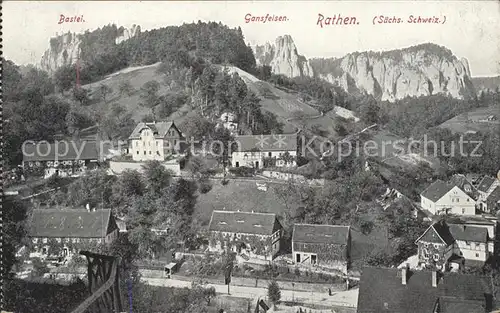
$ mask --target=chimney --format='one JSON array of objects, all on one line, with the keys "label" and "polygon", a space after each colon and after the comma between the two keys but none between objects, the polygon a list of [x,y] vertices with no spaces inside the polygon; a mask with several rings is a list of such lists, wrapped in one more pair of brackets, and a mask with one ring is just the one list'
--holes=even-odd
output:
[{"label": "chimney", "polygon": [[87,202],[86,207],[86,208],[89,213],[91,211],[90,206],[89,202],[88,204]]},{"label": "chimney", "polygon": [[402,285],[406,285],[407,283],[408,274],[409,270],[409,263],[407,263],[406,262],[405,267],[402,268],[402,274],[401,272],[402,281]]},{"label": "chimney", "polygon": [[437,287],[438,280],[437,275],[437,271],[433,270],[432,273],[432,287]]}]

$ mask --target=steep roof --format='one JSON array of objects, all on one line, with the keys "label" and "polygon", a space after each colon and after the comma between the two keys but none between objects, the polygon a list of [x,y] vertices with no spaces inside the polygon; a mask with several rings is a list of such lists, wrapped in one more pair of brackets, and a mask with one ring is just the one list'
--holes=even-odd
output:
[{"label": "steep roof", "polygon": [[[490,294],[491,292],[488,287],[487,278],[479,276],[449,273],[445,274],[439,281],[437,287],[432,287],[432,273],[428,271],[410,271],[406,286],[402,284],[401,270],[393,268],[381,268],[367,267],[363,269],[360,282],[357,311],[359,313],[376,313],[383,312],[400,313],[404,312],[421,313],[427,313],[432,312],[438,300],[442,297],[452,298],[460,300],[473,300],[482,301],[486,306],[487,302],[484,294]],[[489,302],[488,307],[492,305]]]},{"label": "steep roof", "polygon": [[111,216],[111,209],[101,209],[90,212],[84,209],[34,209],[32,217],[30,232],[30,237],[55,237],[96,238],[100,238],[104,236],[108,233],[108,227]]},{"label": "steep roof", "polygon": [[441,180],[436,180],[436,181],[426,188],[420,195],[434,202],[438,201],[440,199],[452,189],[456,186],[452,184],[449,184]]},{"label": "steep roof", "polygon": [[486,193],[493,184],[495,182],[495,178],[487,176],[485,176],[480,182],[478,186],[478,190],[482,192]]},{"label": "steep roof", "polygon": [[234,140],[239,146],[238,151],[249,151],[253,150],[264,151],[297,151],[297,134],[274,134],[272,135],[245,135],[235,136]]},{"label": "steep roof", "polygon": [[429,231],[433,231],[434,233],[438,235],[438,237],[441,241],[447,245],[448,245],[452,244],[455,240],[450,232],[447,224],[443,221],[440,221],[435,223],[428,227],[426,231],[418,238],[417,238],[416,242],[420,241]]},{"label": "steep roof", "polygon": [[483,227],[472,226],[461,224],[463,225],[453,224],[449,224],[449,230],[451,234],[455,240],[468,241],[479,242],[486,243],[488,238],[488,233],[487,229]]},{"label": "steep roof", "polygon": [[464,300],[451,297],[440,297],[438,301],[439,303],[440,313],[469,313],[480,312],[478,313],[486,312],[485,305],[485,301],[477,300]]},{"label": "steep roof", "polygon": [[143,129],[148,128],[153,132],[155,138],[160,138],[158,139],[164,138],[171,127],[175,127],[180,133],[180,131],[177,127],[173,121],[164,121],[162,122],[151,122],[147,123],[143,122],[138,123],[129,137],[129,139],[138,139],[140,138],[140,134]]},{"label": "steep roof", "polygon": [[237,233],[241,233],[263,235],[270,235],[280,228],[281,228],[275,214],[269,213],[238,212],[234,211],[223,211],[213,210],[209,226],[209,231],[215,231]]},{"label": "steep roof", "polygon": [[488,232],[487,228],[478,226],[473,226],[465,224],[466,223],[456,224],[447,223],[443,220],[440,220],[429,227],[416,241],[417,242],[424,238],[429,231],[434,230],[441,240],[447,245],[453,244],[456,240],[477,242],[486,243],[488,239]]},{"label": "steep roof", "polygon": [[349,226],[327,225],[298,224],[294,224],[293,229],[292,242],[311,243],[336,244],[347,244],[350,228]]},{"label": "steep roof", "polygon": [[56,161],[75,160],[99,160],[99,141],[63,141],[59,141],[55,143],[41,142],[36,142],[33,144],[25,144],[23,147],[23,161],[27,162],[30,161]]},{"label": "steep roof", "polygon": [[488,203],[488,205],[493,205],[499,201],[500,201],[500,185],[496,187],[495,188],[491,193],[489,193],[486,199],[486,200]]},{"label": "steep roof", "polygon": [[465,175],[461,174],[454,174],[450,179],[448,183],[454,185],[458,187],[463,191],[467,193],[472,193],[476,192],[476,188],[473,185],[467,178]]}]

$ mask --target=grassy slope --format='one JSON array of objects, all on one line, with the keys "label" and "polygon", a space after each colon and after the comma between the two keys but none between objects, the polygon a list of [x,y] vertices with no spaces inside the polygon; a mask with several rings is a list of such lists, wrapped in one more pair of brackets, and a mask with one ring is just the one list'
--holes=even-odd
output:
[{"label": "grassy slope", "polygon": [[[153,65],[138,67],[131,67],[109,75],[103,80],[83,86],[95,93],[101,84],[105,84],[113,90],[107,97],[106,102],[101,100],[88,106],[87,109],[95,114],[102,115],[109,111],[109,109],[113,103],[118,103],[132,113],[134,120],[139,121],[146,115],[152,113],[151,109],[144,107],[140,105],[139,92],[140,88],[148,81],[155,80],[159,82],[161,86],[158,94],[164,94],[168,91],[169,87],[165,85],[162,74],[157,73],[159,62]],[[291,132],[296,131],[297,123],[289,118],[293,117],[291,112],[300,111],[309,118],[307,121],[307,126],[319,125],[321,129],[332,135],[335,135],[334,127],[336,122],[334,114],[329,114],[325,116],[321,116],[320,112],[311,106],[299,100],[296,94],[286,92],[275,87],[267,82],[262,81],[238,68],[232,66],[228,68],[230,72],[236,71],[243,78],[249,89],[256,93],[261,100],[262,109],[276,114],[279,120],[285,124],[285,132]],[[180,123],[185,119],[189,117],[192,110],[188,105],[185,105],[170,117]],[[119,86],[122,81],[129,81],[135,91],[131,96],[119,94]]]},{"label": "grassy slope", "polygon": [[[474,131],[472,132],[483,131],[487,131],[493,129],[498,129],[500,122],[500,106],[492,106],[485,108],[478,108],[454,117],[442,123],[439,127],[448,129],[454,133],[464,133],[468,131]],[[497,120],[492,122],[479,122],[485,119],[491,115],[495,115],[497,118]]]}]

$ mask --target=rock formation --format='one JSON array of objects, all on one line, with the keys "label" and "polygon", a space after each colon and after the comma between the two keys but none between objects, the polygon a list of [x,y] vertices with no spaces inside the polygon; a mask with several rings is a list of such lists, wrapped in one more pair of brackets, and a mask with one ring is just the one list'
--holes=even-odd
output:
[{"label": "rock formation", "polygon": [[73,33],[69,32],[61,35],[56,34],[56,37],[50,38],[50,44],[49,48],[44,53],[41,59],[40,64],[41,68],[46,71],[51,75],[59,68],[66,65],[75,63],[79,55],[80,51],[80,46],[81,42],[80,35]]},{"label": "rock formation", "polygon": [[116,44],[120,44],[120,43],[129,39],[137,35],[141,32],[141,29],[139,25],[134,24],[129,28],[123,28],[123,34],[116,38],[115,41]]},{"label": "rock formation", "polygon": [[277,38],[273,44],[267,43],[263,46],[257,46],[254,48],[257,64],[270,66],[273,72],[277,74],[282,74],[288,77],[307,76],[312,76],[313,74],[312,68],[307,60],[304,56],[298,54],[297,49],[290,35],[285,35]]},{"label": "rock formation", "polygon": [[[448,49],[430,44],[425,44],[405,49],[376,53],[372,52],[352,53],[340,59],[332,59],[329,66],[324,67],[326,59],[322,62],[310,61],[317,76],[342,87],[349,92],[360,92],[369,94],[381,100],[393,101],[407,97],[416,97],[437,94],[444,94],[453,98],[462,99],[475,96],[474,87],[471,80],[469,67],[467,59],[458,60]],[[318,67],[321,63],[323,68]]]},{"label": "rock formation", "polygon": [[[41,68],[46,71],[51,75],[59,68],[66,65],[74,64],[79,57],[81,52],[82,34],[71,33],[70,32],[60,35],[56,34],[56,36],[51,38],[49,48],[44,53],[41,59],[40,64]],[[114,44],[119,44],[139,34],[141,30],[140,26],[135,24],[128,28],[122,27],[116,29],[115,27],[116,36]]]},{"label": "rock formation", "polygon": [[267,65],[271,66],[273,73],[285,75],[289,77],[304,76],[315,76],[326,80],[341,87],[350,93],[366,93],[372,95],[378,99],[392,101],[410,96],[424,96],[442,93],[454,98],[475,97],[475,92],[471,79],[468,61],[464,58],[459,60],[449,49],[433,44],[423,44],[403,49],[381,52],[359,52],[351,53],[341,58],[319,59],[308,60],[297,53],[297,49],[291,37],[287,35],[282,37],[278,37],[274,45],[268,44],[254,47],[257,64]]}]

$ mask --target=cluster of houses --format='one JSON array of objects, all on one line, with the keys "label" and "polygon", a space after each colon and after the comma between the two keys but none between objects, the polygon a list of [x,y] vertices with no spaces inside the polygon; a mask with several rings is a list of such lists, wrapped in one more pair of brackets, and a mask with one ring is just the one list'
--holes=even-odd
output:
[{"label": "cluster of houses", "polygon": [[[280,246],[284,244],[283,229],[275,214],[269,213],[226,211],[213,210],[209,226],[209,251],[222,253],[229,250],[237,253],[237,257],[247,260],[252,259],[271,261],[280,253]],[[350,226],[301,224],[294,224],[291,241],[292,251],[292,263],[298,265],[309,267],[315,267],[326,270],[335,270],[347,273],[350,261],[351,241]]]},{"label": "cluster of houses", "polygon": [[[379,202],[385,211],[391,206],[385,204],[388,198],[399,198],[415,218],[429,218],[434,221],[415,241],[417,248],[417,264],[396,269],[367,267],[362,271],[357,309],[359,313],[378,312],[484,312],[492,307],[492,293],[483,277],[459,274],[459,270],[468,267],[482,266],[495,254],[497,231],[497,212],[500,208],[500,178],[469,175],[455,175],[448,181],[436,180],[420,194],[420,203],[414,202],[395,190],[388,189]],[[285,238],[283,227],[274,213],[213,210],[208,227],[208,243],[206,251],[214,253],[235,252],[238,260],[265,263],[277,261],[284,245],[291,246],[291,253],[286,260],[294,266],[318,270],[337,271],[347,274],[351,264],[351,230],[349,226],[333,225],[293,224],[291,236]],[[111,244],[122,231],[126,231],[123,221],[115,217],[109,209],[92,210],[88,207],[84,209],[35,209],[31,218],[29,237],[30,257],[46,258],[55,255],[68,259],[81,249],[93,244]],[[231,153],[231,167],[270,168],[295,167],[299,152],[297,134],[265,135],[237,135],[238,126],[233,116],[226,114],[221,117],[221,124],[233,133],[237,149]],[[26,145],[23,160],[23,170],[41,173],[46,177],[53,175],[70,176],[98,167],[103,158],[97,146],[98,141],[86,141],[70,147],[62,157],[52,145]],[[130,136],[126,151],[133,161],[140,162],[151,160],[163,161],[178,156],[185,148],[185,137],[174,122],[138,123]]]},{"label": "cluster of houses", "polygon": [[[86,171],[98,168],[101,162],[114,156],[111,152],[113,148],[94,137],[84,138],[77,141],[70,140],[53,143],[28,141],[23,147],[23,158],[22,167],[25,175],[42,176],[46,178],[56,174],[62,177],[71,176],[78,176]],[[234,135],[234,150],[231,154],[231,167],[247,167],[259,169],[277,167],[296,167],[296,158],[298,153],[297,134],[253,135],[236,135],[237,125],[231,119],[231,115],[226,114],[221,117],[227,120],[220,124],[229,129]],[[185,136],[173,121],[161,121],[157,122],[142,122],[137,124],[128,139],[127,149],[122,149],[134,162],[143,162],[151,160],[163,161],[181,156],[189,144]]]},{"label": "cluster of houses", "polygon": [[496,237],[497,219],[495,214],[500,207],[500,180],[496,178],[487,176],[480,178],[456,174],[448,182],[437,180],[421,193],[421,208],[427,215],[437,217],[437,221],[428,228],[417,240],[419,266],[437,268],[441,270],[455,270],[470,266],[482,266],[494,253]]}]

